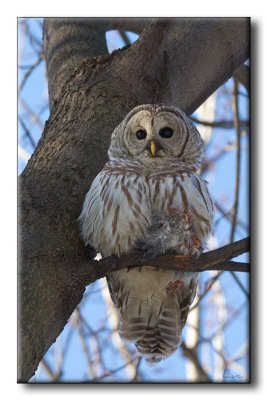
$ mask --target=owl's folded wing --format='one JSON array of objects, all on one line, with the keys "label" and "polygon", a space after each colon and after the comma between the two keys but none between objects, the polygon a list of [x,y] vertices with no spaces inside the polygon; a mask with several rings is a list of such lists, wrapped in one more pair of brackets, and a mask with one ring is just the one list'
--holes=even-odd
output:
[{"label": "owl's folded wing", "polygon": [[114,254],[119,256],[132,250],[136,241],[142,239],[150,222],[150,210],[148,196],[148,187],[146,181],[139,175],[132,173],[117,173],[104,169],[95,179],[85,199],[82,212],[79,218],[82,229],[82,235],[85,243],[89,244],[102,253],[103,257]]}]

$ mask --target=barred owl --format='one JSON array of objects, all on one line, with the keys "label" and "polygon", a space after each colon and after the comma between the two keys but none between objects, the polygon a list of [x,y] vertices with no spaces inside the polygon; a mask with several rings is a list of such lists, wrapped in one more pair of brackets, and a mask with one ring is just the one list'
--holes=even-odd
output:
[{"label": "barred owl", "polygon": [[[90,244],[105,257],[113,254],[121,257],[136,248],[141,248],[149,257],[169,252],[179,255],[187,255],[198,256],[203,250],[208,235],[211,229],[213,204],[205,183],[196,172],[203,157],[204,144],[200,134],[192,123],[180,109],[162,105],[142,105],[133,109],[116,128],[112,134],[108,152],[109,160],[95,179],[85,199],[80,219],[82,234],[85,244]],[[181,343],[181,333],[186,321],[190,306],[195,296],[198,280],[198,274],[194,272],[178,272],[151,267],[148,262],[147,266],[122,270],[112,273],[107,277],[110,294],[113,301],[120,313],[120,336],[134,342],[138,351],[143,355],[149,364],[154,364],[171,355]]]}]

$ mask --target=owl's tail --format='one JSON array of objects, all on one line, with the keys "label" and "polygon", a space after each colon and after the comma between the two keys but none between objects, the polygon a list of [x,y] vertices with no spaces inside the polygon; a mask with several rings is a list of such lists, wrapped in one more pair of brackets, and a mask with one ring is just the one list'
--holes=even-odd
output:
[{"label": "owl's tail", "polygon": [[145,358],[149,366],[157,363],[171,355],[178,347],[181,343],[181,333],[183,326],[181,322],[181,315],[177,297],[172,295],[156,296],[150,300],[146,299],[129,302],[122,315],[120,327],[120,334],[125,338],[129,340],[134,341],[137,349]]}]

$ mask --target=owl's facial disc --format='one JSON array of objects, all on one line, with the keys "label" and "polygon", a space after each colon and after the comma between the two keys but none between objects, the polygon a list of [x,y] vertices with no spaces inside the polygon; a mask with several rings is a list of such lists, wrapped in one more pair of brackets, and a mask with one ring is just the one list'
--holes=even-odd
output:
[{"label": "owl's facial disc", "polygon": [[133,115],[132,117],[128,122],[124,134],[125,144],[130,155],[141,160],[142,162],[150,164],[159,159],[168,161],[181,158],[188,141],[188,128],[182,118],[171,112],[167,111],[161,111],[156,114],[152,114],[149,110],[142,110]]}]

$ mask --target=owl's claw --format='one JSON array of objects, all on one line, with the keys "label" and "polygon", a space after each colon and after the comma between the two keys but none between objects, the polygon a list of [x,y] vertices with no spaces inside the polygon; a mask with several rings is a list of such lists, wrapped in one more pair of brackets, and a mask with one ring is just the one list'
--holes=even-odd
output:
[{"label": "owl's claw", "polygon": [[179,252],[184,256],[191,256],[196,258],[200,256],[202,252],[202,247],[198,247],[200,248],[193,246],[191,247],[185,246],[184,245],[180,247]]}]

